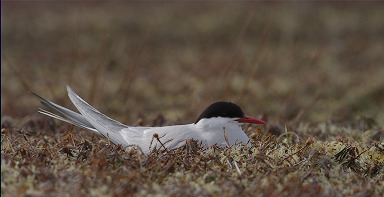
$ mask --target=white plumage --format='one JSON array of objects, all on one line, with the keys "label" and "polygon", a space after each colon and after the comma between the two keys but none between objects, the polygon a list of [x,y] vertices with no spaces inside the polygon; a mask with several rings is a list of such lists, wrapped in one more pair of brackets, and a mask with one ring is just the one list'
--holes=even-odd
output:
[{"label": "white plumage", "polygon": [[147,153],[155,147],[160,148],[162,147],[158,140],[153,138],[156,133],[160,140],[168,150],[176,148],[185,144],[185,140],[192,139],[199,140],[206,146],[217,144],[223,146],[227,145],[224,137],[224,133],[230,145],[237,143],[247,143],[249,139],[239,126],[245,122],[261,124],[267,124],[260,120],[244,115],[240,108],[236,105],[231,103],[221,102],[214,103],[203,112],[199,117],[196,123],[191,124],[170,126],[158,127],[130,127],[108,117],[97,110],[83,100],[68,86],[67,87],[69,98],[81,114],[72,111],[49,101],[31,92],[29,92],[39,99],[41,103],[61,115],[57,115],[42,109],[39,110],[40,113],[53,117],[91,131],[107,138],[116,145],[120,144],[125,147],[139,146],[143,153]]}]

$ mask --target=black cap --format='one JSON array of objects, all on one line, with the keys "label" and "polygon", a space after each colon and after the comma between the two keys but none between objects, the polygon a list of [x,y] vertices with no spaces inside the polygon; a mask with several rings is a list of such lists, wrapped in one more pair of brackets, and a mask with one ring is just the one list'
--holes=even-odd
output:
[{"label": "black cap", "polygon": [[199,122],[199,120],[203,119],[204,118],[221,117],[236,118],[243,118],[246,116],[245,115],[239,106],[233,103],[229,102],[220,101],[212,104],[201,113],[195,122],[195,124]]}]

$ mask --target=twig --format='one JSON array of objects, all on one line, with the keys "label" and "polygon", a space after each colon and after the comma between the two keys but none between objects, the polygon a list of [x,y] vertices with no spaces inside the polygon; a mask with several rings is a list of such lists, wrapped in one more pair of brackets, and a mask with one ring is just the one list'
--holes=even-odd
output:
[{"label": "twig", "polygon": [[291,156],[296,154],[300,152],[307,147],[313,143],[313,141],[311,137],[310,139],[308,139],[303,147],[296,151],[297,152],[292,153],[284,158],[280,163],[280,164],[284,161],[291,157]]},{"label": "twig", "polygon": [[240,176],[242,175],[240,170],[235,159],[233,159],[235,166]]},{"label": "twig", "polygon": [[32,144],[30,142],[27,138],[25,131],[26,130],[24,127],[21,131],[23,137],[26,141],[30,149],[33,150],[37,155],[38,151],[34,148],[33,148]]},{"label": "twig", "polygon": [[226,140],[228,148],[230,145],[228,139],[225,134],[225,127],[223,127],[223,132],[225,140]]},{"label": "twig", "polygon": [[356,158],[359,158],[363,153],[368,151],[372,146],[371,144],[369,147],[370,148],[368,148],[360,153],[360,154],[357,155]]},{"label": "twig", "polygon": [[227,162],[231,170],[233,169],[233,168],[228,158],[227,157]]},{"label": "twig", "polygon": [[[156,138],[158,141],[167,152],[168,152],[168,151],[164,144],[161,142],[159,137],[157,133],[154,133],[152,138],[151,141],[149,149],[150,148],[151,150],[151,146],[154,138]],[[161,138],[165,136],[166,135],[162,136]],[[171,140],[166,141],[168,142]]]}]

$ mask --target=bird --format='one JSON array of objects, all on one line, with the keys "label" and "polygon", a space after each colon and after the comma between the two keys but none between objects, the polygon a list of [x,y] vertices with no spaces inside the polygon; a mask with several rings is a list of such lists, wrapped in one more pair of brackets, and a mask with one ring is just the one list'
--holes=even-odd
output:
[{"label": "bird", "polygon": [[191,124],[156,127],[138,127],[128,126],[117,121],[101,113],[81,98],[67,85],[68,96],[80,113],[75,112],[52,102],[32,92],[28,92],[40,100],[41,104],[56,112],[58,114],[39,108],[39,112],[43,114],[74,125],[105,137],[111,142],[116,145],[122,145],[128,151],[134,147],[142,153],[147,154],[157,148],[163,148],[169,150],[177,148],[185,144],[185,140],[191,139],[200,141],[206,148],[213,145],[224,146],[229,146],[233,144],[247,144],[249,140],[248,136],[244,133],[241,127],[244,123],[263,124],[268,124],[261,120],[245,115],[239,106],[231,102],[219,101],[214,103],[209,106],[200,114],[195,122]]}]

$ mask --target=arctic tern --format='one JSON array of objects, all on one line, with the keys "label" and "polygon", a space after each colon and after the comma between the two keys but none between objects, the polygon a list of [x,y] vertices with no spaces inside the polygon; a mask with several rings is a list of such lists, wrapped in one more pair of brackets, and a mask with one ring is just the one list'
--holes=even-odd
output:
[{"label": "arctic tern", "polygon": [[[107,138],[116,145],[120,144],[128,150],[132,147],[138,147],[140,151],[146,154],[155,148],[165,148],[169,150],[180,147],[185,144],[185,140],[192,139],[201,141],[207,147],[216,144],[220,146],[230,143],[229,145],[236,143],[246,144],[249,139],[240,126],[245,123],[266,124],[264,121],[245,115],[239,106],[233,103],[220,101],[212,104],[202,112],[195,122],[191,124],[159,127],[133,127],[125,125],[117,121],[112,119],[101,113],[82,99],[67,85],[68,96],[74,105],[79,110],[80,114],[58,105],[31,92],[30,93],[40,100],[40,103],[59,114],[58,115],[39,108],[39,112],[46,115],[63,121],[93,132]],[[160,138],[158,141],[154,137]]]}]

